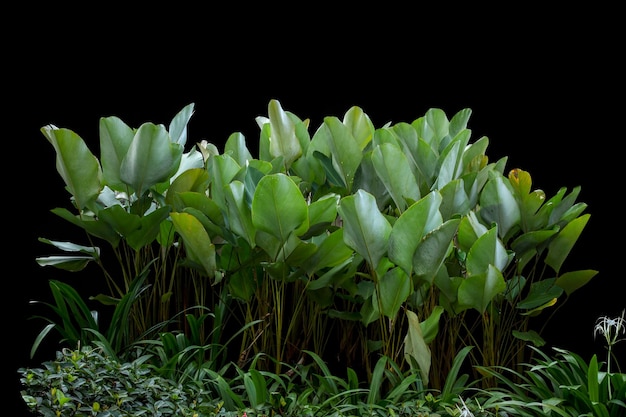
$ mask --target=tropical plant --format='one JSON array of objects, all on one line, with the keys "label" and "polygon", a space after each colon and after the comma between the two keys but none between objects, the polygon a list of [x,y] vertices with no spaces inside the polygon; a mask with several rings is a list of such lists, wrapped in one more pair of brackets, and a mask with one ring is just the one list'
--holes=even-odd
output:
[{"label": "tropical plant", "polygon": [[[341,118],[328,116],[311,136],[308,121],[284,110],[278,100],[270,100],[267,117],[256,118],[260,131],[258,158],[253,157],[241,132],[228,137],[222,150],[205,140],[186,153],[187,125],[194,111],[191,103],[176,115],[168,127],[147,123],[133,129],[116,117],[100,118],[100,158],[94,155],[80,136],[69,129],[46,126],[41,131],[56,150],[57,168],[69,192],[74,212],[59,207],[52,212],[86,232],[87,245],[39,239],[70,255],[37,258],[40,264],[78,272],[92,261],[100,266],[110,292],[92,297],[107,305],[118,305],[132,289],[134,281],[148,271],[140,297],[133,296],[123,343],[114,342],[115,350],[127,348],[154,329],[189,332],[189,320],[172,320],[191,307],[205,307],[211,312],[200,332],[211,336],[212,346],[221,346],[235,334],[240,347],[231,357],[241,369],[263,354],[259,368],[281,374],[285,366],[311,359],[305,352],[315,352],[330,365],[362,369],[370,382],[381,357],[419,371],[426,387],[442,388],[457,352],[471,345],[472,364],[513,366],[520,362],[526,344],[542,345],[541,329],[530,328],[532,317],[548,313],[597,274],[594,270],[564,271],[565,261],[587,223],[586,204],[576,202],[581,188],[561,189],[550,199],[542,190],[533,190],[530,173],[515,168],[505,175],[506,157],[491,163],[485,153],[489,142],[486,136],[470,143],[469,108],[449,118],[438,108],[414,120],[376,128],[362,109],[353,106]],[[119,265],[111,268],[97,243],[107,243]]]}]

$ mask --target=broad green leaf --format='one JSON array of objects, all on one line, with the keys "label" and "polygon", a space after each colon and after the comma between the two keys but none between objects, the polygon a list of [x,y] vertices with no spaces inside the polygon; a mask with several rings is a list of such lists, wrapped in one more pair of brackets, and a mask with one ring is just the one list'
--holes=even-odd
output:
[{"label": "broad green leaf", "polygon": [[257,185],[252,202],[251,213],[252,223],[256,229],[263,231],[277,238],[283,244],[287,241],[290,235],[299,236],[307,230],[309,225],[307,204],[297,185],[286,174],[278,173],[262,177]]},{"label": "broad green leaf", "polygon": [[120,234],[134,250],[142,249],[152,242],[157,236],[160,231],[160,223],[168,218],[171,207],[165,206],[153,211],[147,215],[142,217],[125,211],[121,206],[117,205],[100,211],[100,217],[101,221],[107,222],[116,232]]},{"label": "broad green leaf", "polygon": [[388,191],[384,184],[380,180],[372,161],[372,151],[366,151],[355,175],[355,180],[353,184],[353,189],[355,190],[360,189],[373,195],[376,199],[379,210],[383,211],[387,207],[392,204],[392,200]]},{"label": "broad green leaf", "polygon": [[461,131],[466,129],[470,117],[472,113],[472,110],[468,108],[464,108],[456,113],[450,120],[448,127],[449,134],[454,137]]},{"label": "broad green leaf", "polygon": [[[236,244],[236,238],[225,229],[219,226],[215,223],[203,212],[193,207],[186,207],[183,212],[190,214],[197,218],[209,234],[211,240],[213,241],[217,238],[218,242],[221,238],[233,244]],[[163,238],[172,238],[165,228],[167,224],[166,222],[161,222],[162,233],[157,237],[160,243]],[[174,242],[170,239],[171,243]],[[171,245],[165,245],[168,247]]]},{"label": "broad green leaf", "polygon": [[340,173],[335,170],[333,163],[332,158],[320,152],[316,151],[313,154],[313,155],[319,163],[319,164],[323,169],[327,182],[334,186],[340,186],[345,188],[344,181]]},{"label": "broad green leaf", "polygon": [[407,208],[407,200],[417,201],[421,197],[419,188],[408,161],[404,153],[398,146],[386,143],[374,148],[372,155],[372,161],[377,174],[391,196],[397,208],[402,212]]},{"label": "broad green leaf", "polygon": [[296,237],[295,241],[296,243],[295,247],[290,252],[285,260],[287,265],[294,268],[290,273],[290,279],[302,277],[305,275],[304,269],[302,267],[305,263],[309,261],[313,255],[317,252],[318,248],[316,244],[309,241],[302,240]]},{"label": "broad green leaf", "polygon": [[[426,387],[428,384],[431,365],[431,352],[423,337],[422,329],[417,316],[414,312],[406,309],[406,313],[408,321],[408,328],[407,333],[404,339],[404,355],[412,357],[418,365],[420,374],[422,378],[422,382]],[[408,363],[413,363],[409,359]]]},{"label": "broad green leaf", "polygon": [[521,313],[519,314],[522,316],[529,316],[533,317],[538,315],[545,309],[551,307],[555,305],[558,299],[556,298],[551,298],[546,302],[536,307]]},{"label": "broad green leaf", "polygon": [[335,221],[337,216],[337,208],[341,197],[337,194],[332,193],[322,197],[317,200],[310,203],[308,207],[309,217],[309,222],[310,226],[317,224],[329,224]]},{"label": "broad green leaf", "polygon": [[438,108],[429,108],[424,116],[424,120],[432,132],[432,140],[439,144],[438,151],[441,152],[447,145],[445,139],[449,137],[449,121],[444,111]]},{"label": "broad green leaf", "polygon": [[245,199],[247,205],[251,207],[254,196],[258,182],[266,175],[270,174],[272,169],[271,163],[265,163],[266,165],[259,166],[262,168],[269,168],[267,172],[260,171],[257,167],[250,164],[246,164],[245,173],[243,180],[245,192]]},{"label": "broad green leaf", "polygon": [[439,209],[443,218],[447,220],[456,216],[463,216],[470,212],[470,210],[474,208],[475,204],[470,199],[465,189],[464,179],[456,179],[447,183],[444,187],[439,190],[442,198],[442,201]]},{"label": "broad green leaf", "polygon": [[508,264],[509,257],[506,249],[498,238],[497,230],[497,226],[491,229],[477,239],[471,247],[467,255],[466,266],[468,275],[484,274],[490,266],[494,266],[502,272]]},{"label": "broad green leaf", "polygon": [[198,210],[208,218],[213,223],[221,227],[225,226],[225,220],[223,215],[215,201],[207,197],[204,192],[182,192],[178,194],[180,199],[186,210],[187,209],[192,208]]},{"label": "broad green leaf", "polygon": [[93,256],[56,256],[40,257],[36,258],[36,262],[41,266],[53,266],[60,269],[74,272],[82,270],[91,262],[97,259]]},{"label": "broad green leaf", "polygon": [[344,228],[344,242],[362,256],[369,264],[375,270],[387,250],[388,241],[392,228],[387,220],[378,209],[375,198],[370,194],[360,189],[354,194],[343,198],[340,202],[338,210],[343,222]]},{"label": "broad green leaf", "polygon": [[527,232],[517,237],[511,244],[511,249],[514,251],[517,258],[522,258],[528,253],[533,253],[537,252],[537,248],[558,232],[559,228],[555,227],[551,229]]},{"label": "broad green leaf", "polygon": [[119,205],[114,205],[112,206],[100,211],[99,215],[101,221],[107,222],[114,230],[124,238],[125,238],[141,227],[141,219],[139,215],[127,212],[124,208]]},{"label": "broad green leaf", "polygon": [[594,277],[598,274],[598,270],[590,270],[588,269],[586,270],[568,271],[561,275],[557,278],[555,284],[564,290],[568,296],[578,289],[584,286]]},{"label": "broad green leaf", "polygon": [[111,244],[113,248],[117,247],[121,239],[120,235],[106,222],[101,220],[87,219],[84,220],[70,212],[70,211],[64,208],[58,208],[51,210],[52,212],[70,223],[75,225],[83,229],[91,235],[105,240]]},{"label": "broad green leaf", "polygon": [[434,340],[438,333],[440,319],[445,310],[441,305],[435,306],[426,320],[422,321],[420,324],[422,336],[426,344],[430,344]]},{"label": "broad green leaf", "polygon": [[434,140],[435,135],[433,130],[431,126],[427,123],[426,116],[421,116],[413,121],[411,124],[414,129],[416,130],[418,139],[422,140],[432,147],[435,151],[438,156],[439,153],[438,146],[439,142]]},{"label": "broad green leaf", "polygon": [[49,244],[57,248],[66,252],[78,252],[86,254],[94,254],[98,257],[100,253],[100,249],[97,247],[78,245],[70,242],[60,241],[54,241],[44,238],[40,238],[37,240],[43,243]]},{"label": "broad green leaf", "polygon": [[245,138],[243,134],[237,132],[230,135],[225,144],[224,149],[224,153],[229,155],[241,166],[246,166],[247,162],[253,159],[252,155],[246,145]]},{"label": "broad green leaf", "polygon": [[441,189],[452,180],[456,179],[459,162],[461,158],[461,153],[460,144],[457,142],[453,142],[449,148],[446,148],[446,152],[440,155],[439,159],[440,163],[436,183],[436,189]]},{"label": "broad green leaf", "polygon": [[422,193],[431,191],[437,178],[438,160],[438,153],[431,145],[421,137],[419,137],[417,145],[417,154],[414,159],[417,163],[417,168],[421,175],[417,177],[420,187],[424,187],[426,189],[421,189]]},{"label": "broad green leaf", "polygon": [[180,163],[176,172],[170,177],[169,182],[167,181],[157,185],[163,188],[162,189],[161,194],[167,191],[170,184],[176,180],[179,176],[189,170],[200,169],[206,169],[202,153],[194,148],[189,152],[182,154],[181,158]]},{"label": "broad green leaf", "polygon": [[509,231],[515,226],[519,224],[521,217],[520,210],[510,187],[502,176],[490,170],[490,179],[485,186],[480,197],[480,216],[487,225],[497,224],[499,237],[502,238],[508,235]]},{"label": "broad green leaf", "polygon": [[545,227],[548,223],[548,217],[537,212],[545,202],[545,193],[541,190],[531,191],[532,183],[532,179],[529,173],[520,169],[513,169],[508,173],[509,182],[520,202],[521,220],[521,227],[523,232],[530,232]]},{"label": "broad green leaf", "polygon": [[180,213],[172,212],[170,215],[175,228],[177,232],[183,239],[185,246],[185,252],[190,260],[198,266],[198,270],[210,278],[215,277],[216,267],[216,254],[215,247],[201,223],[193,215],[186,213]]},{"label": "broad green leaf", "polygon": [[164,206],[140,218],[141,224],[137,230],[132,231],[126,238],[127,242],[134,250],[139,250],[147,246],[153,242],[161,231],[161,223],[166,220],[169,216],[171,209],[169,206]]},{"label": "broad green leaf", "polygon": [[[300,269],[293,271],[288,270],[289,267],[299,268],[305,260],[303,259],[309,257],[316,249],[315,245],[311,243],[303,241],[293,234],[289,235],[286,242],[280,243],[277,238],[262,231],[257,231],[257,245],[265,249],[261,243],[266,243],[260,241],[260,236],[266,236],[276,241],[276,246],[279,250],[270,259],[276,263],[280,262],[285,265],[280,267],[286,271],[280,276],[285,278],[294,280],[303,276],[304,271]],[[269,266],[263,266],[267,269]]]},{"label": "broad green leaf", "polygon": [[485,164],[488,159],[485,154],[489,145],[489,139],[483,136],[477,140],[473,143],[468,145],[463,152],[462,158],[462,162],[465,170],[472,171],[476,169],[481,169]]},{"label": "broad green leaf", "polygon": [[431,283],[447,255],[450,249],[460,221],[460,219],[451,219],[429,233],[425,235],[421,243],[417,248],[413,256],[413,269],[415,278]]},{"label": "broad green leaf", "polygon": [[345,267],[352,262],[352,257],[346,259],[342,262],[334,266],[322,274],[318,276],[308,284],[307,290],[315,291],[320,289],[333,287],[337,284],[337,280],[343,278],[341,274]]},{"label": "broad green leaf", "polygon": [[467,215],[462,218],[458,229],[457,242],[459,249],[465,252],[469,251],[474,242],[488,230],[478,219],[474,211],[470,211]]},{"label": "broad green leaf", "polygon": [[177,172],[183,152],[183,146],[170,142],[170,136],[163,125],[155,125],[151,123],[144,123],[137,130],[120,167],[121,172],[120,179],[133,188],[138,196],[143,194],[147,190],[158,183],[168,180]]},{"label": "broad green leaf", "polygon": [[258,151],[259,159],[265,162],[270,162],[273,158],[270,153],[270,146],[271,126],[267,117],[263,116],[259,116],[255,118],[255,119],[260,129],[260,134],[258,146]]},{"label": "broad green leaf", "polygon": [[506,288],[506,284],[501,272],[493,266],[489,266],[488,270],[481,274],[469,276],[462,281],[459,287],[458,297],[458,301],[460,305],[475,309],[482,314],[485,312],[487,307],[494,297],[503,292]]},{"label": "broad green leaf", "polygon": [[304,183],[311,184],[315,183],[318,184],[325,184],[325,176],[324,169],[320,161],[311,154],[307,154],[299,158],[291,165],[291,172],[296,176],[300,177]]},{"label": "broad green leaf", "polygon": [[411,275],[413,267],[413,257],[416,250],[422,240],[422,237],[442,225],[442,218],[438,210],[440,204],[442,199],[440,194],[436,192],[431,192],[418,201],[413,204],[403,213],[398,218],[394,224],[389,239],[389,246],[388,253],[389,259],[404,269],[407,274]]},{"label": "broad green leaf", "polygon": [[511,277],[506,280],[507,287],[505,297],[507,301],[514,306],[526,291],[525,288],[529,281],[524,276],[520,275],[516,275]]},{"label": "broad green leaf", "polygon": [[188,124],[194,112],[194,102],[187,105],[177,113],[170,123],[169,128],[170,140],[184,148],[186,144],[188,136]]},{"label": "broad green leaf", "polygon": [[371,141],[375,130],[374,126],[369,117],[363,111],[360,107],[353,106],[344,114],[343,123],[350,128],[351,133],[362,152]]},{"label": "broad green leaf", "polygon": [[165,199],[165,203],[172,206],[175,211],[183,211],[184,205],[180,198],[179,194],[185,192],[205,193],[209,184],[209,175],[205,168],[195,168],[187,170],[182,173],[172,182],[167,191]]},{"label": "broad green leaf", "polygon": [[284,261],[284,257],[279,259],[279,254],[283,245],[283,244],[279,239],[272,235],[268,233],[261,230],[257,230],[255,234],[254,246],[256,246],[264,250],[269,257],[270,261]]},{"label": "broad green leaf", "polygon": [[302,262],[303,266],[308,273],[312,273],[326,267],[333,267],[352,257],[353,252],[351,248],[346,245],[343,238],[344,232],[343,228],[339,228],[327,236],[319,245],[316,251],[309,259]]},{"label": "broad green leaf", "polygon": [[[551,210],[549,223],[550,225],[558,222],[562,220],[566,213],[575,207],[575,202],[581,190],[581,186],[578,186],[573,188],[571,192],[566,196],[565,195],[567,190],[564,186],[560,189],[556,196],[549,200],[554,204],[554,208]],[[587,205],[582,204],[584,208]]]},{"label": "broad green leaf", "polygon": [[535,346],[540,347],[545,345],[545,341],[536,331],[532,330],[523,332],[515,330],[513,330],[512,335],[516,338],[522,340],[526,342],[531,342]]},{"label": "broad green leaf", "polygon": [[359,311],[360,315],[360,320],[362,324],[366,327],[380,318],[380,312],[376,301],[376,297],[374,295],[367,298],[363,302]]},{"label": "broad green leaf", "polygon": [[351,190],[355,174],[363,157],[363,154],[350,129],[335,117],[324,117],[324,125],[329,131],[328,139],[329,141],[328,145],[330,152],[330,158],[334,169],[340,176],[342,180],[342,184],[347,190]]},{"label": "broad green leaf", "polygon": [[269,142],[269,151],[272,157],[276,158],[280,156],[284,157],[284,163],[287,170],[291,165],[302,153],[302,149],[299,141],[296,135],[296,128],[295,124],[288,115],[282,108],[280,104],[277,100],[271,100],[268,106],[269,123],[271,127],[271,134]]},{"label": "broad green leaf", "polygon": [[399,310],[411,293],[411,278],[400,268],[392,268],[383,275],[379,281],[379,293],[381,309],[382,314],[391,319],[395,319]]},{"label": "broad green leaf", "polygon": [[118,117],[112,116],[111,117],[101,118],[99,126],[100,160],[102,167],[104,183],[114,190],[128,192],[128,185],[123,182],[120,177],[120,171],[121,163],[127,153],[134,136],[133,130]]},{"label": "broad green leaf", "polygon": [[[450,276],[446,268],[441,267],[433,279],[433,283],[439,291],[440,295],[440,299],[439,304],[445,308],[449,312],[453,311],[449,307],[454,304],[457,304],[458,298],[458,288],[461,282],[466,278],[460,277]],[[427,290],[431,284],[425,282],[423,285]],[[462,310],[460,309],[454,312],[458,315]]]},{"label": "broad green leaf", "polygon": [[174,244],[177,238],[174,227],[171,221],[161,221],[159,225],[159,231],[156,237],[156,241],[161,247],[161,251],[166,251],[170,249]]},{"label": "broad green leaf", "polygon": [[252,248],[256,245],[255,241],[257,231],[253,223],[250,207],[246,204],[244,184],[239,181],[234,181],[224,187],[224,193],[227,213],[225,216],[228,222],[227,226],[230,231],[243,238]]},{"label": "broad green leaf", "polygon": [[207,171],[209,172],[211,181],[210,196],[225,214],[228,210],[225,201],[224,191],[225,187],[232,181],[241,170],[241,167],[230,154],[224,154],[222,155],[212,156],[207,162]]},{"label": "broad green leaf", "polygon": [[550,278],[548,279],[544,279],[530,284],[530,288],[526,297],[518,303],[517,302],[516,308],[530,310],[550,302],[551,300],[556,299],[563,293],[563,289],[556,285],[555,284],[555,278]]},{"label": "broad green leaf", "polygon": [[256,289],[253,275],[246,270],[235,270],[234,272],[228,275],[228,287],[229,295],[237,299],[247,302],[251,301]]},{"label": "broad green leaf", "polygon": [[[420,190],[420,194],[423,195],[430,191],[430,185],[427,185],[429,178],[425,178],[423,173],[419,168],[420,163],[418,162],[419,154],[419,139],[416,130],[411,124],[404,122],[400,122],[388,128],[393,134],[395,138],[395,143],[400,146],[408,162],[417,186]],[[436,156],[433,154],[433,161],[436,161]],[[378,129],[377,132],[383,131],[383,129]]]},{"label": "broad green leaf", "polygon": [[566,211],[563,214],[558,221],[558,224],[565,224],[573,220],[578,217],[588,208],[588,204],[580,202],[582,203],[577,203],[573,205]]},{"label": "broad green leaf", "polygon": [[98,160],[90,151],[81,137],[69,129],[59,129],[50,125],[42,127],[41,131],[56,150],[56,169],[66,184],[66,188],[74,198],[77,209],[81,211],[94,203],[103,187],[102,180],[102,171]]},{"label": "broad green leaf", "polygon": [[551,242],[548,247],[548,251],[545,262],[548,265],[558,274],[562,265],[570,253],[586,225],[590,217],[588,213],[571,221],[564,227],[561,230]]}]

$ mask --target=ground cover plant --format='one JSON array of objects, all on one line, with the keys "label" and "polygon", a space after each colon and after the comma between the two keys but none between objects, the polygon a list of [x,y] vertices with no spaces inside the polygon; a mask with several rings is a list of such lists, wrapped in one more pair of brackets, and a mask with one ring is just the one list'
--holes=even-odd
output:
[{"label": "ground cover plant", "polygon": [[[586,204],[577,201],[580,188],[562,188],[552,197],[533,187],[530,173],[516,168],[507,171],[506,158],[491,162],[487,155],[488,137],[473,140],[468,126],[471,110],[466,108],[449,118],[441,109],[431,109],[413,121],[375,127],[363,109],[351,107],[342,118],[329,116],[311,133],[309,121],[283,109],[280,101],[270,100],[267,116],[259,116],[258,156],[253,156],[242,133],[234,132],[221,148],[204,140],[188,147],[188,123],[194,112],[193,104],[184,107],[167,126],[148,122],[134,129],[115,116],[100,118],[99,157],[74,130],[48,125],[40,130],[56,152],[56,166],[70,196],[71,207],[52,209],[59,218],[84,232],[84,242],[78,243],[39,238],[59,252],[36,258],[40,265],[78,273],[95,264],[105,291],[88,297],[102,304],[98,309],[88,307],[83,295],[62,280],[49,281],[53,300],[42,317],[47,323],[33,344],[33,354],[45,338],[58,337],[70,356],[104,355],[102,360],[131,365],[178,385],[177,401],[167,401],[166,412],[198,409],[206,399],[215,413],[263,413],[279,409],[282,415],[316,415],[334,408],[339,415],[402,415],[402,403],[413,416],[424,406],[460,413],[472,406],[460,395],[469,388],[492,389],[503,381],[487,369],[512,369],[515,381],[524,381],[523,369],[543,344],[541,329],[569,296],[598,274],[594,269],[568,271],[566,260],[587,224]],[[152,394],[142,394],[141,406],[154,406]]]}]

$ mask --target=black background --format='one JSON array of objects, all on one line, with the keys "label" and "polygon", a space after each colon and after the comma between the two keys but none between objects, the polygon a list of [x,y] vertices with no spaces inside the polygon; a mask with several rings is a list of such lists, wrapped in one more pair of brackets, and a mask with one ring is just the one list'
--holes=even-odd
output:
[{"label": "black background", "polygon": [[[74,275],[37,266],[34,257],[50,255],[52,247],[39,243],[36,238],[71,239],[73,231],[49,211],[57,207],[69,207],[69,195],[56,171],[54,150],[38,129],[47,124],[70,128],[81,136],[97,156],[99,117],[116,115],[133,128],[146,121],[168,125],[174,115],[187,104],[195,102],[195,113],[190,122],[188,146],[203,139],[221,146],[232,132],[242,132],[253,149],[260,135],[254,117],[266,116],[269,100],[279,99],[284,109],[311,120],[312,133],[328,115],[341,117],[353,104],[362,108],[378,128],[388,122],[410,122],[436,106],[450,117],[463,108],[473,109],[469,122],[473,140],[485,135],[491,140],[487,153],[492,161],[508,156],[507,168],[521,168],[531,173],[534,188],[541,188],[551,197],[562,187],[582,186],[578,200],[587,203],[591,217],[567,264],[568,269],[594,269],[600,272],[586,287],[574,293],[552,320],[543,336],[550,345],[572,350],[587,359],[594,353],[605,360],[604,344],[594,339],[593,326],[599,315],[618,316],[626,306],[624,294],[623,203],[624,82],[623,45],[611,20],[611,12],[592,14],[580,9],[566,18],[556,11],[547,16],[545,10],[513,10],[488,18],[463,16],[452,21],[446,10],[431,14],[398,10],[366,16],[337,14],[334,9],[290,11],[259,10],[244,18],[236,12],[203,11],[200,17],[193,11],[128,14],[126,10],[96,10],[76,16],[70,11],[46,10],[22,20],[4,37],[5,53],[3,142],[4,176],[3,203],[5,231],[4,370],[10,381],[11,406],[23,411],[17,367],[37,365],[53,357],[56,346],[49,346],[31,360],[28,352],[43,322],[29,319],[36,311],[29,300],[49,300],[48,279],[62,279],[76,286],[88,297],[94,289],[89,274]],[[623,343],[616,346],[623,367],[626,363]]]}]

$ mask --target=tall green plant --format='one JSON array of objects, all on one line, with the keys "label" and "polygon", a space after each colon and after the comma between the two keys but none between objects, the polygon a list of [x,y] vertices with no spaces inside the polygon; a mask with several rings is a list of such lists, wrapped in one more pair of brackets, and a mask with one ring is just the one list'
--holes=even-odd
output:
[{"label": "tall green plant", "polygon": [[[83,245],[40,238],[41,242],[50,244],[68,255],[36,258],[39,264],[75,272],[83,270],[90,262],[100,266],[108,292],[91,296],[105,305],[118,305],[131,290],[136,276],[143,275],[146,287],[140,297],[133,298],[125,326],[127,343],[138,339],[155,326],[168,321],[179,312],[194,305],[218,304],[219,300],[208,279],[215,279],[215,267],[210,256],[213,246],[196,218],[179,219],[172,211],[176,192],[205,189],[209,177],[204,169],[202,155],[198,150],[185,153],[184,149],[187,138],[187,125],[193,112],[192,104],[187,106],[176,115],[167,129],[162,125],[144,123],[138,128],[131,128],[118,118],[113,116],[100,119],[100,158],[93,154],[80,136],[71,130],[50,125],[43,127],[41,131],[56,151],[56,165],[69,193],[73,211],[65,208],[56,208],[51,211],[64,220],[83,230],[88,243]],[[183,263],[181,239],[194,240],[193,253],[189,250]],[[110,252],[117,262],[102,255]],[[105,252],[101,247],[102,243],[108,245]]]},{"label": "tall green plant", "polygon": [[[232,133],[221,149],[207,142],[196,143],[196,149],[185,154],[186,128],[194,105],[187,106],[173,119],[169,130],[149,123],[133,130],[115,117],[101,119],[101,159],[90,153],[81,138],[69,130],[47,127],[42,130],[57,151],[57,166],[65,181],[77,214],[58,208],[55,213],[86,231],[91,244],[79,246],[45,240],[60,249],[82,252],[80,256],[39,258],[39,263],[75,270],[94,260],[103,268],[111,293],[98,299],[113,302],[128,290],[128,279],[152,261],[154,274],[149,296],[137,303],[133,312],[136,334],[194,302],[220,311],[219,322],[244,328],[237,357],[240,366],[261,352],[276,360],[266,363],[280,373],[282,364],[299,362],[312,347],[324,358],[367,371],[370,378],[381,355],[408,367],[418,367],[424,383],[440,387],[458,350],[471,345],[474,364],[511,366],[521,357],[525,343],[541,344],[540,329],[530,328],[532,317],[549,312],[596,275],[597,270],[564,271],[565,261],[589,219],[585,204],[576,202],[580,188],[562,189],[550,199],[540,190],[532,190],[530,173],[514,168],[505,176],[506,157],[491,163],[486,154],[489,140],[484,137],[472,142],[468,123],[471,111],[465,108],[449,119],[441,109],[432,109],[413,121],[376,128],[362,109],[353,106],[341,118],[327,116],[311,136],[309,122],[283,109],[278,100],[270,100],[267,117],[257,117],[260,133],[258,158],[252,156],[241,133]],[[123,272],[122,285],[106,270],[94,237],[109,243]]]}]

